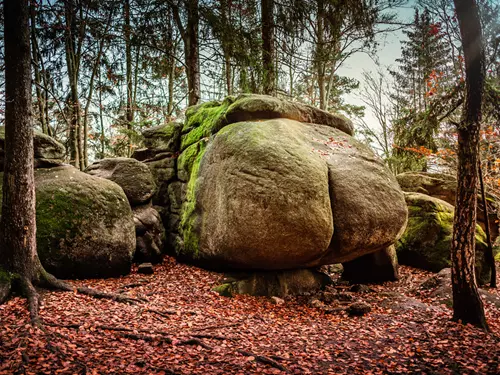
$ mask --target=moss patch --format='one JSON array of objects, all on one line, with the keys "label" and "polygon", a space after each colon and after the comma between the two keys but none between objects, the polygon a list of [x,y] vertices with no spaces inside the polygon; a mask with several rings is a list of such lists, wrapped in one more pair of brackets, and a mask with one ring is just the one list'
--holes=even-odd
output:
[{"label": "moss patch", "polygon": [[234,97],[227,97],[223,102],[213,101],[189,108],[186,113],[186,120],[182,131],[183,135],[181,141],[181,151],[202,139],[216,133],[224,126],[226,125],[225,114],[230,106],[234,102]]},{"label": "moss patch", "polygon": [[[451,249],[454,213],[452,206],[439,199],[416,193],[406,194],[406,199],[409,206],[409,218],[407,227],[397,246],[398,258],[400,263],[436,272],[451,265]],[[486,264],[484,254],[487,248],[485,234],[481,227],[476,225],[476,265],[477,277],[480,282],[485,282],[489,276],[489,269]]]},{"label": "moss patch", "polygon": [[233,297],[232,286],[232,284],[230,283],[226,283],[215,287],[212,289],[220,295],[226,297]]},{"label": "moss patch", "polygon": [[206,142],[200,141],[198,147],[198,152],[192,164],[191,171],[186,193],[186,199],[182,207],[180,226],[183,235],[184,243],[184,252],[194,258],[199,257],[199,231],[200,223],[197,221],[201,220],[197,211],[196,194],[200,164],[206,149]]}]

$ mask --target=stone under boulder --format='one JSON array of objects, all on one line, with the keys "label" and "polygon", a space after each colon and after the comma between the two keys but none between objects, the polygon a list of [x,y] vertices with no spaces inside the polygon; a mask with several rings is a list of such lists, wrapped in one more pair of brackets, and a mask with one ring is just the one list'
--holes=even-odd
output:
[{"label": "stone under boulder", "polygon": [[[34,164],[35,168],[48,168],[62,165],[65,157],[65,148],[62,144],[51,137],[36,130],[34,132]],[[0,171],[3,171],[4,159],[5,127],[1,126],[0,129]]]},{"label": "stone under boulder", "polygon": [[[403,195],[395,179],[375,154],[367,147],[336,127],[344,128],[349,122],[338,123],[323,117],[329,115],[302,117],[266,108],[275,106],[276,98],[243,96],[220,103],[207,103],[188,110],[181,143],[181,152],[177,165],[187,183],[180,215],[179,235],[176,241],[178,255],[197,262],[203,266],[230,269],[278,270],[311,267],[349,261],[364,255],[387,248],[395,242],[403,232],[407,218],[407,210]],[[239,101],[253,103],[248,116],[256,121],[230,123],[232,108],[246,108]],[[296,118],[306,121],[324,121],[327,125],[299,122],[291,118]],[[239,121],[246,118],[242,115],[235,118]],[[257,107],[263,102],[261,111]]]},{"label": "stone under boulder", "polygon": [[351,261],[342,264],[343,268],[342,279],[346,280],[352,283],[359,283],[378,282],[393,281],[398,280],[399,276],[398,271],[398,261],[395,246],[391,246],[385,249],[380,250],[370,254],[364,255]]},{"label": "stone under boulder", "polygon": [[284,297],[291,295],[302,295],[315,293],[332,283],[332,281],[329,276],[321,272],[310,269],[285,270],[284,271],[240,273],[236,274],[228,275],[221,285],[214,288],[221,295],[230,297],[235,294],[246,294],[255,296]]},{"label": "stone under boulder", "polygon": [[[435,272],[451,266],[450,256],[453,226],[454,207],[443,200],[419,193],[404,193],[409,210],[409,217],[407,229],[397,243],[396,247],[399,263]],[[487,251],[486,236],[479,224],[476,229],[476,276],[479,283],[485,283],[489,281],[491,271],[487,263],[485,253]]]},{"label": "stone under boulder", "polygon": [[121,157],[117,158],[108,158],[97,161],[90,165],[84,172],[94,176],[104,178],[112,181],[118,184],[123,190],[132,206],[144,204],[150,200],[156,191],[156,185],[150,170],[145,164],[134,159]]},{"label": "stone under boulder", "polygon": [[[407,172],[400,174],[396,177],[402,190],[406,192],[415,192],[425,194],[443,200],[452,205],[455,205],[455,199],[457,187],[457,181],[456,176],[442,173],[416,172]],[[487,193],[486,198],[488,209],[488,219],[493,244],[500,234],[499,225],[498,208],[494,197]],[[477,220],[482,229],[485,230],[486,224],[484,210],[481,197],[479,192],[478,197]]]},{"label": "stone under boulder", "polygon": [[[112,277],[127,274],[130,270],[135,249],[135,228],[131,208],[123,191],[116,183],[89,175],[69,166],[35,170],[37,238],[37,246],[40,259],[46,270],[58,277],[71,279],[80,278]],[[0,181],[4,181],[1,173]]]}]

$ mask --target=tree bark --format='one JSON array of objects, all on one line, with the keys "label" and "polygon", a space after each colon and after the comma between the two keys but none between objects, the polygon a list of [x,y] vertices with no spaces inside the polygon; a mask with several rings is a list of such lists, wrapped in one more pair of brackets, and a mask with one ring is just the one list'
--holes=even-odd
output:
[{"label": "tree bark", "polygon": [[183,25],[180,16],[179,7],[174,3],[172,8],[175,21],[183,40],[184,46],[185,64],[187,76],[188,88],[188,106],[196,105],[199,101],[201,97],[200,90],[200,77],[199,54],[198,29],[199,29],[199,4],[198,0],[185,0],[185,6],[187,14],[187,23],[185,28]]},{"label": "tree bark", "polygon": [[37,47],[36,28],[36,3],[32,0],[30,2],[30,11],[31,33],[31,38],[32,56],[34,75],[36,96],[37,100],[37,105],[39,113],[39,119],[43,134],[48,134],[48,127],[46,122],[45,111],[46,99],[44,95],[41,90],[41,77],[39,63],[39,52]]},{"label": "tree bark", "polygon": [[[132,124],[134,119],[133,104],[133,91],[132,68],[132,56],[131,35],[130,12],[130,0],[125,0],[124,5],[124,25],[123,32],[124,30],[125,49],[126,71],[126,126],[129,133],[132,129]],[[129,139],[128,141],[129,145],[128,150],[128,156],[132,155],[131,154],[131,145],[130,134],[128,134]]]},{"label": "tree bark", "polygon": [[480,161],[479,163],[479,177],[482,203],[483,207],[483,212],[485,219],[485,229],[488,247],[488,251],[485,255],[486,259],[491,271],[490,283],[490,287],[496,288],[497,284],[496,283],[496,268],[490,230],[489,213],[486,196],[485,190],[482,169]]},{"label": "tree bark", "polygon": [[479,136],[482,98],[484,81],[484,66],[481,27],[478,10],[475,0],[454,0],[462,38],[466,71],[466,97],[462,122],[458,128],[458,184],[457,188],[451,257],[452,262],[453,320],[469,323],[485,329],[488,328],[484,313],[483,304],[479,295],[476,282],[474,269],[475,257],[475,238],[478,174]]},{"label": "tree bark", "polygon": [[276,79],[275,64],[274,25],[274,0],[261,0],[262,24],[262,50],[263,72],[263,93],[269,95],[275,95],[275,81]]},{"label": "tree bark", "polygon": [[78,168],[80,167],[80,157],[81,157],[79,144],[80,122],[80,106],[78,92],[78,74],[77,61],[75,47],[74,33],[75,25],[75,12],[73,0],[69,0],[65,2],[65,19],[66,23],[65,32],[65,48],[68,77],[70,88],[69,106],[70,112],[70,125],[68,143],[68,148],[71,164]]},{"label": "tree bark", "polygon": [[5,154],[3,184],[2,215],[0,228],[2,245],[0,249],[0,267],[7,271],[6,275],[15,273],[17,282],[25,294],[30,296],[30,308],[37,314],[38,308],[38,300],[36,292],[31,284],[35,271],[35,266],[39,263],[36,248],[35,193],[33,162],[33,129],[31,123],[31,70],[30,37],[28,0],[4,1],[5,80],[5,92],[6,96],[5,113]]},{"label": "tree bark", "polygon": [[30,49],[28,0],[4,1],[5,27],[5,75],[6,87],[5,122],[5,164],[3,180],[2,221],[2,231],[3,247],[0,255],[2,263],[7,269],[31,279],[36,252],[35,193],[33,162],[33,129],[31,123],[31,88]]}]

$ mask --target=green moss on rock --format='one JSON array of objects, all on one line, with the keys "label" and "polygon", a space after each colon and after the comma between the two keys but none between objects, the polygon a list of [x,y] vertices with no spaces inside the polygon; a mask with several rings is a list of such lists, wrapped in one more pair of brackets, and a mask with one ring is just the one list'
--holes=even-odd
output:
[{"label": "green moss on rock", "polygon": [[205,103],[188,109],[186,113],[186,120],[182,132],[184,134],[181,139],[181,151],[202,139],[216,133],[219,130],[226,124],[224,116],[227,110],[234,100],[232,97],[227,97],[223,102],[215,101]]},{"label": "green moss on rock", "polygon": [[195,159],[192,163],[189,181],[187,185],[186,198],[183,204],[182,208],[180,224],[181,231],[183,235],[183,250],[186,254],[195,259],[199,256],[199,228],[201,224],[197,220],[202,220],[196,212],[197,207],[196,192],[198,184],[198,178],[201,162],[206,149],[206,142],[200,141],[198,147],[198,152]]},{"label": "green moss on rock", "polygon": [[88,175],[72,167],[60,167],[35,170],[37,239],[38,254],[43,265],[48,271],[61,278],[111,277],[129,273],[135,246],[135,227],[131,209],[123,190],[116,184],[108,180]]},{"label": "green moss on rock", "polygon": [[[454,208],[445,201],[418,193],[406,193],[405,197],[409,208],[409,218],[406,230],[397,245],[399,263],[436,272],[451,266],[451,246],[453,230]],[[489,278],[490,270],[486,263],[484,254],[487,248],[485,234],[481,227],[477,224],[476,229],[476,275],[480,283],[486,282]]]}]

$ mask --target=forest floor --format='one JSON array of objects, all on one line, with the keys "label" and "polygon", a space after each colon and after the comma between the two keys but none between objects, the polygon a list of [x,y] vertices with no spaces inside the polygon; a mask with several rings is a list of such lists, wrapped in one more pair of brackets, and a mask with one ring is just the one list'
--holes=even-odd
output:
[{"label": "forest floor", "polygon": [[[124,278],[78,281],[74,285],[86,285],[112,292],[125,292],[130,295],[146,297],[147,302],[131,305],[66,292],[44,291],[41,313],[45,328],[33,328],[30,324],[25,299],[14,298],[0,307],[0,374],[331,374],[500,374],[500,309],[489,303],[484,303],[491,332],[486,333],[469,325],[465,326],[451,321],[450,303],[435,295],[433,288],[422,289],[418,286],[433,274],[401,266],[399,281],[370,286],[368,291],[353,292],[348,285],[341,283],[325,292],[336,297],[312,302],[310,297],[285,298],[284,304],[276,304],[266,297],[237,296],[232,298],[222,297],[210,290],[222,280],[223,275],[178,263],[168,256],[161,265],[155,266],[155,275],[130,274]],[[340,307],[359,299],[371,305],[372,311],[361,317],[351,317]],[[490,290],[497,297],[500,292]]]}]

